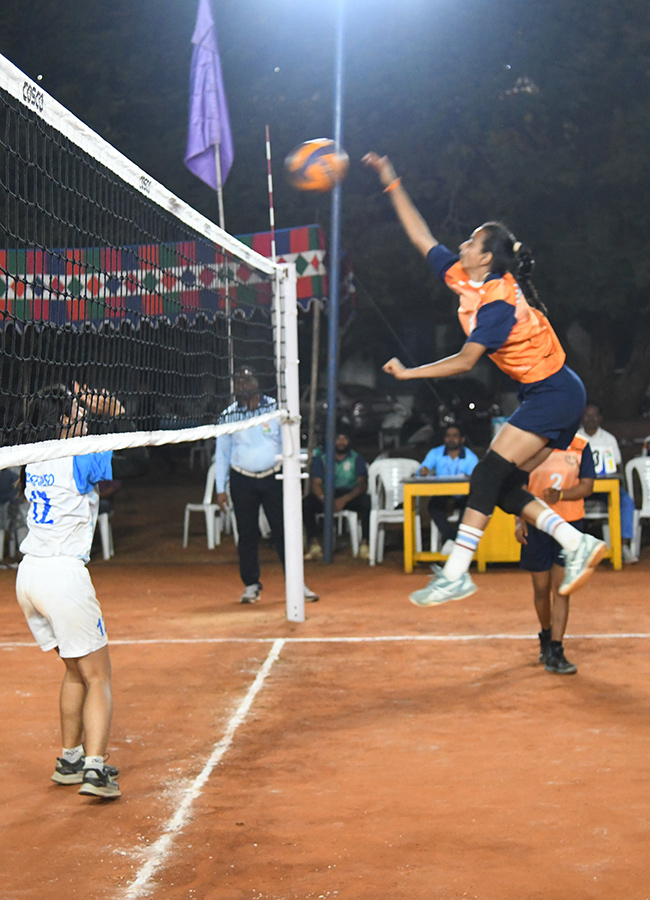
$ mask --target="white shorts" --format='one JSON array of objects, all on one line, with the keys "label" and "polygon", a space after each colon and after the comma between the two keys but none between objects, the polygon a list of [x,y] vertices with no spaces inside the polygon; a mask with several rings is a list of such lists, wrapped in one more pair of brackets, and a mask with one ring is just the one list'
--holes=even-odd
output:
[{"label": "white shorts", "polygon": [[26,555],[18,567],[16,586],[17,598],[34,638],[44,652],[58,647],[61,658],[80,658],[100,649],[108,643],[102,612],[88,571],[82,560],[66,557],[38,557]]}]

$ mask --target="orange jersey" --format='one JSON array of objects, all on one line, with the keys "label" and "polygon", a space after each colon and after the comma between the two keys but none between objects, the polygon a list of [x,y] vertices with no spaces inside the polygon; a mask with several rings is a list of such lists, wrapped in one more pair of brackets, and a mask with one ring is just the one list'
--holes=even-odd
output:
[{"label": "orange jersey", "polygon": [[[547,459],[530,473],[528,488],[535,496],[541,498],[545,489],[566,490],[578,484],[581,478],[595,477],[595,471],[588,442],[583,438],[576,435],[567,450],[554,449]],[[584,517],[584,499],[578,500],[562,500],[553,505],[553,509],[567,521],[576,521]],[[590,457],[583,458],[583,454],[586,450]]]},{"label": "orange jersey", "polygon": [[558,372],[563,366],[566,356],[557,337],[548,320],[540,311],[530,306],[513,276],[509,272],[501,277],[490,278],[481,284],[471,281],[460,262],[456,262],[445,271],[444,281],[461,298],[458,313],[461,326],[469,338],[477,327],[478,312],[497,301],[503,301],[512,307],[512,326],[503,344],[488,354],[498,367],[517,382],[530,383],[542,380]]}]

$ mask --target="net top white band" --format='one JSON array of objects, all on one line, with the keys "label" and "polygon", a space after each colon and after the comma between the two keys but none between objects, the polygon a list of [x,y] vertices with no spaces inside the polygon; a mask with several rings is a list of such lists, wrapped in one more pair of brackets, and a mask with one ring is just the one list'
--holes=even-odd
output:
[{"label": "net top white band", "polygon": [[44,441],[35,444],[0,447],[0,469],[19,466],[29,463],[83,454],[148,446],[160,446],[172,443],[205,440],[224,434],[234,433],[278,419],[282,422],[289,421],[288,413],[284,410],[275,411],[237,422],[200,426],[175,430],[142,431],[101,435],[89,435],[64,439]]}]

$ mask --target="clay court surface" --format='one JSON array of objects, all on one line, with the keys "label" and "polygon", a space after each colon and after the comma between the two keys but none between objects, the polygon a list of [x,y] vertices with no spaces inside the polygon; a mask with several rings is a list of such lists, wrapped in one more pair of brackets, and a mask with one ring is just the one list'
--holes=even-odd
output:
[{"label": "clay court surface", "polygon": [[0,675],[3,696],[0,762],[3,807],[0,858],[1,900],[114,900],[149,897],[165,900],[467,900],[648,900],[650,893],[650,556],[617,574],[605,563],[573,602],[566,655],[580,667],[577,676],[552,676],[539,667],[529,576],[509,567],[494,567],[475,578],[481,592],[468,600],[425,611],[408,604],[406,595],[425,581],[426,569],[405,577],[396,542],[382,565],[372,569],[342,549],[334,565],[307,563],[307,583],[323,597],[307,607],[305,624],[286,622],[281,571],[268,547],[264,549],[263,601],[246,608],[236,602],[241,589],[231,538],[210,554],[195,516],[189,549],[181,549],[183,503],[201,498],[203,477],[180,457],[174,474],[156,466],[151,476],[125,485],[113,517],[116,557],[90,563],[111,639],[116,710],[110,749],[124,796],[111,804],[86,798],[49,780],[59,745],[57,698],[63,666],[53,653],[44,654],[33,644],[14,598],[14,571],[0,571]]}]

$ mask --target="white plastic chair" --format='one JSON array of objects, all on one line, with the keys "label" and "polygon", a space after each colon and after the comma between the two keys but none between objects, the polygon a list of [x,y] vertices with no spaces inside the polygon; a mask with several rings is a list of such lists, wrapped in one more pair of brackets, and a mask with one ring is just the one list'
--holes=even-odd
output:
[{"label": "white plastic chair", "polygon": [[634,487],[635,475],[637,476],[641,491],[641,507],[634,512],[634,529],[631,547],[634,555],[638,558],[640,554],[642,534],[642,520],[650,520],[650,457],[644,456],[629,460],[625,467],[626,488],[631,497],[635,497]]},{"label": "white plastic chair", "polygon": [[[343,510],[333,513],[333,517],[338,535],[342,535],[344,523],[347,526],[353,558],[358,558],[361,537],[361,523],[358,515],[355,511],[349,510]],[[317,520],[324,518],[324,514],[320,513],[315,516]]]},{"label": "white plastic chair", "polygon": [[213,438],[198,441],[191,443],[189,449],[189,468],[194,469],[194,456],[198,456],[201,467],[209,467],[211,461],[214,456],[215,450]]},{"label": "white plastic chair", "polygon": [[[369,490],[371,501],[369,541],[369,564],[373,566],[384,559],[385,524],[404,524],[403,497],[403,481],[414,476],[420,464],[417,460],[402,458],[374,460],[368,471]],[[416,511],[416,551],[421,552],[422,546],[420,511]]]},{"label": "white plastic chair", "polygon": [[213,549],[221,543],[221,533],[222,527],[220,509],[217,503],[212,502],[215,489],[215,473],[216,465],[214,461],[210,466],[207,473],[203,499],[202,503],[188,503],[185,508],[184,521],[183,548],[188,546],[189,525],[191,513],[195,511],[203,512],[205,516],[207,541],[208,549]]}]

